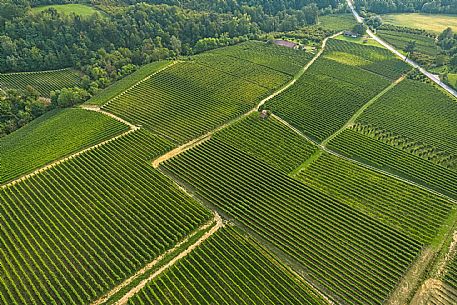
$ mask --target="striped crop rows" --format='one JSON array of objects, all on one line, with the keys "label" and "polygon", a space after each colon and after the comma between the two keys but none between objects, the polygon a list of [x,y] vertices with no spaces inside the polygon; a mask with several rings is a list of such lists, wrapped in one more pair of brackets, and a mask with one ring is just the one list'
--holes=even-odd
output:
[{"label": "striped crop rows", "polygon": [[86,304],[92,301],[162,253],[210,218],[210,213],[175,188],[170,181],[152,169],[143,156],[147,153],[152,157],[162,153],[170,148],[169,143],[142,131],[138,131],[63,163],[0,192],[1,205],[0,232],[0,294],[4,304]]},{"label": "striped crop rows", "polygon": [[438,165],[434,163],[398,147],[398,145],[386,143],[371,136],[358,132],[354,129],[348,129],[339,135],[329,143],[329,147],[351,158],[356,159],[376,167],[404,177],[408,179],[427,186],[440,192],[457,199],[457,173],[443,166]]},{"label": "striped crop rows", "polygon": [[437,236],[439,230],[450,214],[453,204],[448,201],[421,189],[364,168],[349,161],[325,153],[308,168],[298,174],[298,178],[306,184],[322,191],[332,197],[350,205],[366,214],[371,216],[391,227],[395,228],[414,239],[422,243],[430,243],[433,238]]},{"label": "striped crop rows", "polygon": [[180,261],[169,270],[162,274],[136,295],[128,301],[130,305],[158,304],[164,305],[169,304],[268,304],[325,304],[314,296],[304,284],[300,283],[275,264],[260,251],[255,244],[243,237],[233,228],[223,228],[185,258]]},{"label": "striped crop rows", "polygon": [[15,132],[0,139],[0,151],[2,156],[0,178],[0,183],[4,183],[21,175],[32,171],[50,162],[82,149],[96,144],[114,136],[124,131],[129,130],[127,126],[113,119],[101,114],[95,112],[79,109],[64,109],[50,112],[39,118]]},{"label": "striped crop rows", "polygon": [[227,121],[240,115],[253,108],[260,99],[268,94],[269,90],[255,84],[225,73],[201,65],[192,61],[177,64],[155,75],[148,80],[133,88],[103,108],[131,122],[168,137],[178,142],[184,142],[197,137],[211,130]]},{"label": "striped crop rows", "polygon": [[304,274],[322,290],[327,292],[331,298],[341,303],[372,304],[383,304],[402,276],[416,257],[421,248],[421,244],[402,233],[334,199],[283,174],[264,163],[244,154],[219,140],[213,139],[197,147],[164,164],[164,170],[178,179],[182,183],[193,188],[196,194],[252,232],[269,242],[302,266]]},{"label": "striped crop rows", "polygon": [[22,73],[0,74],[0,88],[4,90],[9,89],[25,90],[27,86],[31,86],[39,92],[42,97],[50,97],[50,92],[67,87],[72,87],[78,84],[80,80],[80,75],[76,72],[69,69],[65,69],[63,70],[41,72],[26,72]]},{"label": "striped crop rows", "polygon": [[457,103],[440,90],[430,84],[409,80],[405,80],[400,83],[394,88],[381,97],[375,104],[368,108],[357,121],[363,125],[370,125],[396,134],[407,138],[413,141],[422,143],[424,145],[430,145],[451,155],[457,155],[457,107]]},{"label": "striped crop rows", "polygon": [[265,162],[286,173],[290,172],[300,165],[303,161],[309,158],[315,151],[316,147],[294,132],[273,118],[261,119],[257,112],[250,116],[236,123],[216,134],[214,137],[220,139],[245,153]]}]

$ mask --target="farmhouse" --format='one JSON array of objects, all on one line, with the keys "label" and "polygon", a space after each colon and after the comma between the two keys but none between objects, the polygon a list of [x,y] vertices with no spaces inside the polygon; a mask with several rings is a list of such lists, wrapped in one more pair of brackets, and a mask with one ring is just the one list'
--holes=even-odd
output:
[{"label": "farmhouse", "polygon": [[297,49],[299,45],[296,43],[289,41],[277,39],[278,40],[273,40],[273,43],[279,46],[282,46],[295,49],[296,47]]},{"label": "farmhouse", "polygon": [[344,31],[344,36],[348,37],[357,38],[358,36],[358,34],[354,32],[350,31]]}]

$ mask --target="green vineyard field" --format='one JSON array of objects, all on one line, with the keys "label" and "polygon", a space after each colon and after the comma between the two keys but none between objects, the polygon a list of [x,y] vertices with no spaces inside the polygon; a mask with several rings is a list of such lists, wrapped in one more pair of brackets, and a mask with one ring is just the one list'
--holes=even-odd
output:
[{"label": "green vineyard field", "polygon": [[438,234],[442,226],[449,217],[454,204],[419,188],[375,172],[327,153],[323,153],[311,166],[297,174],[297,178],[307,185],[319,190],[331,197],[352,207],[374,218],[424,244],[429,244]]},{"label": "green vineyard field", "polygon": [[68,87],[72,87],[78,84],[80,80],[80,75],[75,71],[68,69],[63,70],[36,72],[29,72],[5,74],[0,74],[0,88],[4,90],[10,89],[25,90],[27,86],[31,86],[39,92],[42,97],[50,97],[50,92],[53,91]]},{"label": "green vineyard field", "polygon": [[152,74],[164,68],[171,63],[169,61],[160,61],[158,62],[154,62],[143,66],[133,73],[123,78],[107,88],[101,91],[94,96],[85,103],[89,104],[101,106],[122,93],[137,83],[141,81]]},{"label": "green vineyard field", "polygon": [[[451,159],[449,167],[457,168],[457,126],[457,103],[447,95],[432,85],[410,80],[404,80],[394,88],[381,97],[376,103],[366,110],[357,121],[363,125],[367,125],[372,126],[386,132],[391,132],[398,136],[402,136],[416,143],[420,154],[420,144],[434,148],[448,154],[450,158],[454,160],[454,166]],[[423,158],[433,158],[424,153]]]},{"label": "green vineyard field", "polygon": [[417,52],[432,56],[436,56],[438,53],[438,49],[435,43],[434,38],[423,35],[404,32],[400,32],[396,31],[382,29],[377,31],[377,34],[383,39],[390,44],[396,47],[398,50],[403,50],[409,41],[415,41],[416,43]]},{"label": "green vineyard field", "polygon": [[401,149],[393,144],[386,143],[371,136],[358,132],[354,129],[348,129],[339,135],[328,144],[330,148],[337,151],[342,154],[370,165],[408,179],[417,183],[424,185],[449,196],[457,199],[457,176],[456,172]]},{"label": "green vineyard field", "polygon": [[81,109],[65,109],[50,112],[35,120],[26,126],[7,136],[0,138],[0,148],[2,159],[1,164],[0,183],[4,183],[19,176],[27,173],[50,162],[92,145],[96,144],[123,132],[128,130],[127,126],[117,121],[102,114]]},{"label": "green vineyard field", "polygon": [[136,131],[21,182],[0,191],[1,206],[0,267],[1,271],[0,292],[2,302],[8,304],[88,304],[115,286],[162,253],[173,246],[191,232],[210,219],[211,213],[183,193],[165,177],[153,169],[148,163],[150,159],[167,151],[173,146],[167,141],[141,130]]},{"label": "green vineyard field", "polygon": [[316,151],[316,147],[272,117],[265,119],[260,118],[259,113],[255,113],[216,134],[214,137],[223,141],[252,156],[269,164],[286,173],[290,172],[311,156]]},{"label": "green vineyard field", "polygon": [[163,164],[164,171],[191,189],[200,198],[259,237],[271,244],[296,262],[310,281],[327,293],[330,298],[338,302],[365,304],[383,304],[418,254],[422,245],[404,234],[336,200],[281,173],[268,165],[249,156],[219,140],[212,139]]},{"label": "green vineyard field", "polygon": [[299,282],[269,258],[264,255],[262,250],[255,244],[232,228],[222,228],[189,255],[151,282],[129,301],[129,305],[160,304],[251,304],[326,304],[315,296],[305,284]]}]

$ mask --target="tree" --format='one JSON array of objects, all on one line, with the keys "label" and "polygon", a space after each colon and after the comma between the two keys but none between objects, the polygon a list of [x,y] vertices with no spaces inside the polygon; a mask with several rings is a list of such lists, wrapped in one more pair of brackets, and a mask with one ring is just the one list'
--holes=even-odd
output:
[{"label": "tree", "polygon": [[356,24],[353,28],[353,32],[361,36],[362,36],[366,33],[367,27],[365,24],[360,23]]},{"label": "tree", "polygon": [[378,15],[374,15],[376,16],[372,16],[366,19],[366,23],[370,28],[375,29],[379,28],[383,23],[382,18]]},{"label": "tree", "polygon": [[404,49],[405,53],[407,53],[407,54],[406,58],[410,57],[416,50],[416,41],[412,40],[408,42]]},{"label": "tree", "polygon": [[175,53],[177,57],[178,56],[181,54],[182,47],[182,44],[180,40],[176,37],[173,35],[172,37],[171,35],[170,44],[172,49]]}]

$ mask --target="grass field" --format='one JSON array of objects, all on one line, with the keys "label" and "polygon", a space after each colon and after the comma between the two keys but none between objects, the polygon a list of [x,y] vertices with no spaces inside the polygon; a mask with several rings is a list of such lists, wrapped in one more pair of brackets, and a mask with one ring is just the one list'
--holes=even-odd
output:
[{"label": "grass field", "polygon": [[457,31],[457,16],[453,15],[433,14],[407,13],[400,14],[394,14],[380,15],[385,23],[412,28],[421,29],[432,32],[439,33],[448,27],[451,27],[455,31]]},{"label": "grass field", "polygon": [[334,15],[328,15],[320,16],[319,19],[319,23],[318,25],[324,28],[336,31],[350,30],[357,24],[352,14],[336,14]]},{"label": "grass field", "polygon": [[0,179],[0,183],[3,183],[69,154],[95,144],[129,129],[127,126],[113,119],[101,114],[95,112],[79,109],[65,109],[50,112],[33,121],[24,127],[0,139],[0,145],[2,154],[2,162]]},{"label": "grass field", "polygon": [[10,89],[25,90],[27,86],[31,86],[39,92],[42,97],[49,97],[51,91],[61,89],[67,87],[72,87],[78,84],[80,80],[80,74],[75,71],[68,69],[63,70],[36,72],[30,72],[14,73],[0,74],[0,86],[3,90]]},{"label": "grass field", "polygon": [[69,15],[70,14],[75,14],[80,16],[87,17],[100,12],[94,8],[90,6],[82,4],[63,4],[59,5],[50,5],[35,7],[32,8],[32,12],[37,13],[47,10],[51,8],[55,9],[56,10],[60,13]]},{"label": "grass field", "polygon": [[226,303],[235,304],[289,304],[312,305],[325,304],[324,301],[315,296],[305,284],[299,282],[263,254],[264,249],[259,249],[255,243],[239,234],[236,229],[230,227],[221,229],[188,256],[155,279],[130,300],[128,305],[157,304],[222,304]]},{"label": "grass field", "polygon": [[91,104],[100,106],[106,103],[139,82],[154,73],[164,68],[171,63],[168,61],[160,61],[158,62],[154,62],[143,66],[133,73],[127,76],[116,82],[107,88],[99,92],[94,96],[85,103],[87,104]]},{"label": "grass field", "polygon": [[0,207],[1,217],[0,254],[1,277],[0,294],[4,304],[89,304],[93,301],[163,253],[211,218],[211,213],[182,192],[169,180],[151,167],[147,162],[152,158],[162,154],[172,147],[169,142],[142,129],[79,156],[19,183],[0,190]]},{"label": "grass field", "polygon": [[343,35],[340,35],[336,37],[336,39],[353,43],[356,43],[364,45],[373,46],[377,47],[384,48],[382,45],[377,42],[372,38],[368,36],[358,37],[357,38],[347,37]]}]

